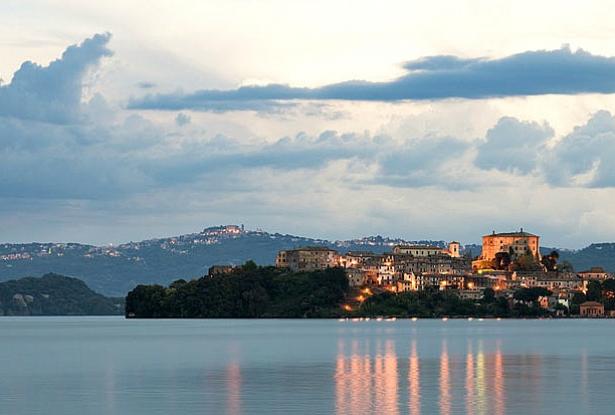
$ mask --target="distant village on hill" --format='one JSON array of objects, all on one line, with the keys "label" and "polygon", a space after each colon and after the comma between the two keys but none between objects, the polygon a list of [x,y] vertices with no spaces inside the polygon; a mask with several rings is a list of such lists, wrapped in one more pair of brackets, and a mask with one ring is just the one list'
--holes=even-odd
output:
[{"label": "distant village on hill", "polygon": [[[614,283],[613,274],[598,266],[576,272],[568,261],[559,262],[559,252],[553,251],[545,255],[541,254],[539,236],[520,229],[516,232],[493,233],[483,236],[481,254],[474,259],[469,253],[462,255],[460,242],[452,241],[445,247],[420,244],[395,244],[389,252],[376,253],[366,250],[341,253],[329,247],[311,246],[280,250],[276,258],[276,267],[289,269],[295,272],[307,272],[339,267],[345,270],[350,287],[389,291],[395,293],[431,290],[454,291],[460,298],[468,300],[482,300],[486,290],[492,290],[494,296],[508,298],[513,302],[520,289],[527,289],[542,293],[537,299],[541,307],[556,314],[563,314],[575,306],[582,317],[597,317],[605,315],[605,305],[597,300],[602,299],[602,284],[606,282]],[[233,271],[234,266],[212,266],[209,271],[210,277]],[[615,317],[613,306],[609,303],[607,311]]]},{"label": "distant village on hill", "polygon": [[[518,287],[544,287],[554,292],[546,301],[550,308],[570,303],[575,293],[591,292],[590,281],[610,281],[611,272],[615,271],[615,243],[598,243],[579,250],[566,250],[541,247],[538,237],[525,232],[486,234],[482,245],[428,240],[409,240],[376,236],[339,241],[334,241],[247,229],[240,225],[224,225],[205,228],[195,233],[114,245],[97,246],[74,243],[56,243],[0,244],[0,281],[54,273],[81,279],[93,290],[107,296],[122,297],[139,284],[158,284],[166,286],[178,279],[188,280],[205,276],[212,265],[238,266],[251,259],[258,265],[276,265],[297,270],[339,266],[344,269],[353,287],[368,286],[383,290],[399,292],[437,286],[449,291],[455,290],[465,298],[477,298],[485,287],[490,287],[500,295],[510,295]],[[607,301],[597,298],[602,302],[610,309]],[[575,304],[582,299],[578,294]]]}]

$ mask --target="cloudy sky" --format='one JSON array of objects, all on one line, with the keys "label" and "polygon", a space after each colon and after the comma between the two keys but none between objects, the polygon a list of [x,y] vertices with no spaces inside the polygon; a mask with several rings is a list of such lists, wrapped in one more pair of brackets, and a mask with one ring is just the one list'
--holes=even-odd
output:
[{"label": "cloudy sky", "polygon": [[467,243],[478,242],[483,233],[524,228],[543,236],[543,244],[574,248],[598,241],[615,241],[615,30],[612,7],[606,2],[519,1],[383,2],[341,1],[154,1],[108,2],[4,0],[0,4],[0,237],[1,242],[68,241],[104,244],[191,232],[214,224],[242,223],[251,228],[335,239],[377,234],[414,239],[457,239]]}]

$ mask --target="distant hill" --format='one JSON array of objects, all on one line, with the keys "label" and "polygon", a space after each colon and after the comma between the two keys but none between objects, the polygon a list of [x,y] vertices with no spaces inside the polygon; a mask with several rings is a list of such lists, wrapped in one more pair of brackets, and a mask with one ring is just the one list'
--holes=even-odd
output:
[{"label": "distant hill", "polygon": [[[559,262],[567,261],[571,263],[576,271],[582,271],[590,268],[594,266],[602,266],[606,271],[615,272],[615,243],[596,243],[582,249],[576,250],[548,247],[541,247],[541,254],[545,255],[555,250],[560,254]],[[470,253],[473,258],[481,254],[481,245],[472,244],[464,246],[466,252]]]},{"label": "distant hill", "polygon": [[89,289],[83,281],[77,279],[54,274],[47,274],[39,278],[28,277],[16,280],[12,280],[0,283],[0,315],[18,316],[73,315],[114,315],[123,314],[123,299],[114,299],[105,297]]},{"label": "distant hill", "polygon": [[[278,250],[309,245],[329,246],[344,252],[351,250],[388,251],[396,244],[409,242],[404,240],[375,236],[346,241],[332,241],[259,231],[244,230],[236,225],[210,227],[199,233],[135,242],[114,246],[96,246],[73,243],[0,244],[0,281],[27,276],[38,276],[50,272],[77,277],[85,282],[94,290],[106,295],[123,296],[138,284],[167,284],[179,278],[190,279],[203,276],[211,265],[218,264],[240,265],[251,259],[260,265],[269,265],[274,263]],[[444,241],[410,241],[415,242],[445,246]]]},{"label": "distant hill", "polygon": [[600,266],[610,272],[615,272],[615,243],[595,243],[579,250],[562,250],[556,249],[560,254],[560,261],[568,261],[573,264],[576,271],[582,271],[588,269],[593,266]]},{"label": "distant hill", "polygon": [[[414,241],[376,236],[344,241],[331,241],[285,234],[246,230],[238,226],[231,225],[206,228],[200,232],[178,236],[133,242],[115,246],[96,246],[73,243],[0,244],[0,281],[28,276],[39,276],[49,272],[76,277],[84,281],[94,290],[105,295],[123,296],[138,284],[159,284],[166,285],[179,278],[190,279],[203,276],[211,265],[218,264],[239,265],[250,259],[261,265],[273,264],[278,250],[309,245],[329,246],[342,252],[354,250],[366,250],[378,253],[390,250],[392,246],[402,243],[420,243],[445,247],[445,241],[418,240]],[[608,270],[615,271],[615,244],[593,244],[579,251],[561,251],[561,260],[569,260],[577,270],[595,266],[603,266]],[[466,251],[475,256],[480,254],[480,245],[466,245]]]}]

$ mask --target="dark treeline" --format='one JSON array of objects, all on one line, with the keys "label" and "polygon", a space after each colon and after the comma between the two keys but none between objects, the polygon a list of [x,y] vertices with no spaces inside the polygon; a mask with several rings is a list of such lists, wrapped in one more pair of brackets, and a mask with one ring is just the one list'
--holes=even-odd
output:
[{"label": "dark treeline", "polygon": [[140,318],[275,318],[333,317],[340,314],[340,306],[348,290],[348,282],[343,269],[329,269],[321,271],[293,273],[287,270],[270,267],[258,267],[252,261],[228,274],[201,278],[189,281],[179,280],[174,282],[167,288],[157,285],[140,285],[128,293],[126,300],[126,316]]},{"label": "dark treeline", "polygon": [[551,292],[543,288],[521,288],[514,293],[514,302],[502,297],[496,297],[494,291],[489,288],[485,289],[482,299],[477,301],[461,299],[455,291],[442,291],[435,288],[417,292],[408,292],[396,294],[387,292],[368,298],[354,314],[367,317],[384,316],[434,318],[445,317],[539,317],[551,315],[549,311],[540,307],[537,300],[542,296],[549,296]]},{"label": "dark treeline", "polygon": [[[343,269],[337,268],[311,272],[297,272],[271,267],[258,267],[251,261],[230,273],[188,281],[182,280],[175,281],[168,287],[157,285],[141,285],[132,290],[126,298],[126,317],[137,318],[306,318],[391,316],[432,318],[445,317],[539,317],[548,316],[559,310],[561,315],[569,315],[569,310],[558,304],[551,311],[540,307],[539,299],[552,294],[544,288],[521,288],[515,291],[513,298],[498,297],[492,289],[486,288],[480,300],[465,300],[460,298],[455,291],[441,291],[436,288],[417,292],[394,293],[384,292],[369,296],[361,302],[356,301],[358,290],[350,288]],[[578,310],[578,304],[586,299],[583,295],[573,300],[572,305]],[[588,297],[602,295],[601,290],[590,291]]]}]

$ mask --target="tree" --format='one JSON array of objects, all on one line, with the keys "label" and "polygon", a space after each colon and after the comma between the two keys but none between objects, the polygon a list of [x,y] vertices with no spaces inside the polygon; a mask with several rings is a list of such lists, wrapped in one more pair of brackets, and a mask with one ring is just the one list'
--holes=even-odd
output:
[{"label": "tree", "polygon": [[533,303],[537,301],[539,297],[545,297],[549,296],[553,293],[546,288],[540,287],[533,287],[531,288],[521,288],[515,291],[513,298],[524,303]]},{"label": "tree", "polygon": [[180,288],[181,287],[187,283],[188,282],[184,279],[179,279],[174,281],[170,284],[169,288],[174,289]]},{"label": "tree", "polygon": [[189,281],[176,281],[169,287],[139,285],[127,295],[126,315],[130,317],[145,318],[240,318],[267,317],[336,317],[340,315],[340,306],[348,292],[348,280],[342,268],[331,268],[320,271],[296,273],[273,267],[259,267],[252,262],[220,278],[205,277]]},{"label": "tree", "polygon": [[602,290],[602,298],[604,299],[615,300],[615,279],[607,279],[603,281],[601,286]]},{"label": "tree", "polygon": [[571,299],[571,304],[578,305],[586,301],[587,301],[586,295],[581,292],[574,292],[574,293]]},{"label": "tree", "polygon": [[499,252],[495,254],[494,264],[494,268],[499,270],[503,270],[508,269],[509,266],[511,262],[511,255],[507,252]]},{"label": "tree", "polygon": [[483,290],[483,293],[482,302],[488,304],[495,302],[495,292],[492,288],[488,287]]},{"label": "tree", "polygon": [[598,281],[593,280],[588,282],[586,297],[588,301],[601,301],[602,299],[602,287],[600,282]]},{"label": "tree", "polygon": [[532,254],[527,253],[518,257],[514,263],[515,269],[520,270],[524,270],[528,271],[542,269],[541,265]]},{"label": "tree", "polygon": [[574,272],[574,266],[568,261],[564,261],[558,266],[558,270],[562,272]]},{"label": "tree", "polygon": [[543,256],[541,262],[547,271],[555,271],[557,268],[557,262],[559,258],[559,254],[557,251],[553,251],[548,255]]},{"label": "tree", "polygon": [[258,266],[253,260],[249,260],[245,262],[245,263],[242,267],[244,271],[253,271],[257,269],[258,267]]}]

